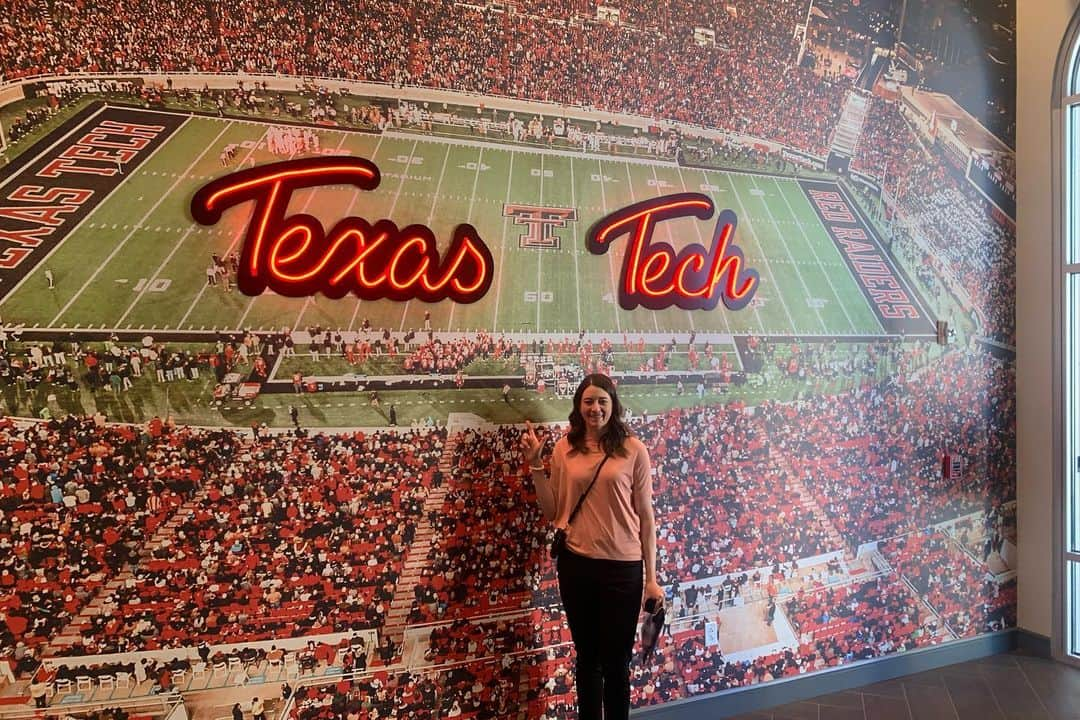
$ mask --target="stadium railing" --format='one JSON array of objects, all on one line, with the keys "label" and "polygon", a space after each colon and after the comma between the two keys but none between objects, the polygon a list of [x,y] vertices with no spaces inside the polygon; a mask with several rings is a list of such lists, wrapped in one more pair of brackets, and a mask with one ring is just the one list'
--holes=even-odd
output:
[{"label": "stadium railing", "polygon": [[30,706],[10,706],[0,705],[0,720],[39,720],[50,717],[62,718],[69,717],[78,718],[83,715],[103,710],[116,708],[123,709],[132,719],[143,718],[150,720],[179,720],[187,717],[186,708],[182,714],[173,715],[177,708],[184,708],[184,701],[179,692],[142,696],[125,699],[112,700],[108,699],[84,703],[59,703],[42,708]]}]

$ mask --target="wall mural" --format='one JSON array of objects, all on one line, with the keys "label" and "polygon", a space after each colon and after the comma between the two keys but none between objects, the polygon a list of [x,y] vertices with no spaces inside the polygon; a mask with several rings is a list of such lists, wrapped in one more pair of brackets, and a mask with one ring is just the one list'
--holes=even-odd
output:
[{"label": "wall mural", "polygon": [[640,707],[760,683],[1013,627],[1016,623],[1014,309],[1014,6],[981,0],[724,0],[710,3],[571,0],[427,1],[43,3],[0,0],[0,380],[0,655],[23,682],[45,662],[55,704],[286,680],[301,691],[277,709],[300,720],[350,711],[357,717],[573,717],[571,644],[518,436],[526,419],[557,439],[583,373],[610,373],[654,462],[661,580],[668,592],[670,627],[654,656],[633,666],[634,702]]}]

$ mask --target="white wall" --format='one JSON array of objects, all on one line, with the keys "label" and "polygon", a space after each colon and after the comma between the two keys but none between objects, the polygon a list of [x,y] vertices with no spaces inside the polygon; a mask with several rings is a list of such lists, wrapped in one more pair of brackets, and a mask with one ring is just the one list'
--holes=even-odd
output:
[{"label": "white wall", "polygon": [[1019,572],[1019,627],[1047,636],[1051,634],[1052,515],[1051,312],[1052,235],[1050,109],[1053,73],[1059,46],[1073,12],[1080,0],[1017,0],[1018,83],[1017,88],[1017,186],[1018,190],[1017,259],[1017,401]]}]

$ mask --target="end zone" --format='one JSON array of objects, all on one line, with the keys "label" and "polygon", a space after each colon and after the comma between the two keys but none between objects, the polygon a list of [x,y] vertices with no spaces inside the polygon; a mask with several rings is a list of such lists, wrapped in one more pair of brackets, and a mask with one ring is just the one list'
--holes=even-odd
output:
[{"label": "end zone", "polygon": [[14,171],[0,179],[0,298],[5,298],[39,264],[141,164],[186,122],[189,116],[145,112],[137,109],[104,106],[77,116],[74,122],[66,123],[31,148],[25,155],[32,155]]},{"label": "end zone", "polygon": [[925,302],[882,244],[856,203],[851,200],[844,189],[835,183],[810,180],[798,180],[799,184],[828,234],[835,244],[878,320],[887,333],[910,336],[935,336],[935,320],[928,311]]}]

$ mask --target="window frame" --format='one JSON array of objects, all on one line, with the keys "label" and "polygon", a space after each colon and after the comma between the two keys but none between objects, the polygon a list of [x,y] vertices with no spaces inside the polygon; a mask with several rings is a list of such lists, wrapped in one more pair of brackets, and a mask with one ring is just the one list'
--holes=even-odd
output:
[{"label": "window frame", "polygon": [[[1080,668],[1080,537],[1073,538],[1072,524],[1080,525],[1080,423],[1080,337],[1071,337],[1069,323],[1074,324],[1080,336],[1080,303],[1075,303],[1069,313],[1070,278],[1080,295],[1080,12],[1079,8],[1071,19],[1058,54],[1053,82],[1051,111],[1052,233],[1053,270],[1052,275],[1052,368],[1051,383],[1054,428],[1053,434],[1052,583],[1052,624],[1051,651],[1054,659]],[[1074,399],[1071,410],[1065,395],[1067,391]],[[1076,357],[1070,358],[1070,345],[1077,348]],[[1072,108],[1078,108],[1075,118],[1069,118]],[[1066,154],[1071,151],[1075,157],[1071,163]],[[1070,130],[1076,138],[1075,144],[1070,141]],[[1070,511],[1073,503],[1078,505],[1076,513]],[[1074,590],[1076,597],[1068,597]]]}]

